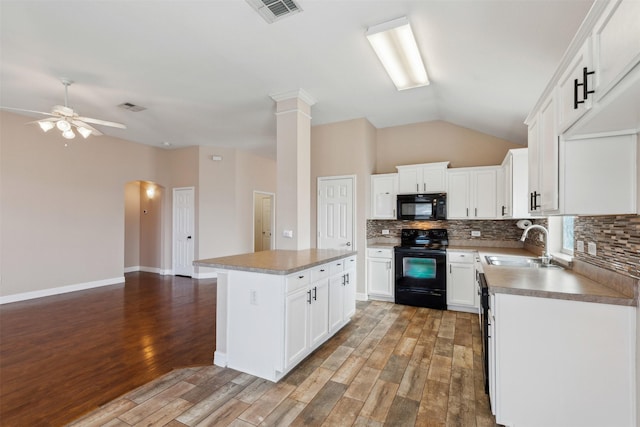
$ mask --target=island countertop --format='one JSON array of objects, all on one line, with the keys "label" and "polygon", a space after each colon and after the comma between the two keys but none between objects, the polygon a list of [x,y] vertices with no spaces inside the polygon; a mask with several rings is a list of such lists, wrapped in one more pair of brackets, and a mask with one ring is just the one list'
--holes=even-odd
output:
[{"label": "island countertop", "polygon": [[262,273],[280,275],[286,275],[340,259],[355,255],[358,252],[327,249],[306,249],[304,250],[272,250],[215,258],[197,260],[192,263],[195,266]]}]

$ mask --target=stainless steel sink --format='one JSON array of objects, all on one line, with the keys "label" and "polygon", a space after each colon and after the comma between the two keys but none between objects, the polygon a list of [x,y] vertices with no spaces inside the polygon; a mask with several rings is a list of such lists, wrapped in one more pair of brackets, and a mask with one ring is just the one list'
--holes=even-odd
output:
[{"label": "stainless steel sink", "polygon": [[561,269],[561,266],[554,264],[544,264],[540,258],[516,256],[503,256],[498,255],[494,256],[486,256],[486,260],[490,265],[510,267],[531,268],[550,268]]}]

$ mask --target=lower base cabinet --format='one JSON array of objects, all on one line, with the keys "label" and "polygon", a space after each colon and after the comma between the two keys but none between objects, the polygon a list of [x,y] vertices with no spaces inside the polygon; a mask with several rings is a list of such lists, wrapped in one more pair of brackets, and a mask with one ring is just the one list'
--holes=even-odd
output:
[{"label": "lower base cabinet", "polygon": [[393,249],[385,248],[369,248],[367,251],[367,294],[370,299],[380,300],[394,302],[394,280]]},{"label": "lower base cabinet", "polygon": [[491,309],[493,316],[495,356],[490,372],[494,372],[494,394],[496,422],[506,426],[579,426],[583,427],[620,426],[636,426],[635,367],[635,346],[636,308],[613,305],[503,294],[495,294]]},{"label": "lower base cabinet", "polygon": [[475,252],[469,251],[451,251],[447,250],[447,306],[449,310],[461,311],[478,313],[479,307],[479,298],[475,278]]},{"label": "lower base cabinet", "polygon": [[272,381],[278,381],[307,356],[349,322],[356,310],[356,257],[352,256],[285,276],[273,274],[228,270],[221,270],[218,274],[218,288],[215,365],[227,367]]}]

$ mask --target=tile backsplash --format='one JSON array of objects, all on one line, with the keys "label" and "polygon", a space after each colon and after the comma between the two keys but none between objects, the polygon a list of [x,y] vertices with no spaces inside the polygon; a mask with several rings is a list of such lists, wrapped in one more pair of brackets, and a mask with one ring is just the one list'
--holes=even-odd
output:
[{"label": "tile backsplash", "polygon": [[[428,229],[435,228],[447,228],[450,241],[454,241],[458,244],[485,246],[501,245],[506,246],[521,246],[519,239],[523,231],[516,226],[517,220],[501,220],[497,221],[489,220],[480,220],[468,221],[458,220],[436,221],[409,221],[387,220],[367,220],[367,239],[382,242],[386,240],[392,242],[400,239],[401,229],[406,228]],[[480,236],[471,236],[471,231],[480,231]],[[381,230],[389,230],[389,235],[383,235]]]},{"label": "tile backsplash", "polygon": [[[574,257],[578,260],[629,276],[640,279],[640,215],[618,215],[616,216],[592,216],[576,217],[574,228]],[[596,243],[596,256],[588,254],[588,243]],[[576,247],[578,241],[584,241],[584,252],[577,252]]]}]

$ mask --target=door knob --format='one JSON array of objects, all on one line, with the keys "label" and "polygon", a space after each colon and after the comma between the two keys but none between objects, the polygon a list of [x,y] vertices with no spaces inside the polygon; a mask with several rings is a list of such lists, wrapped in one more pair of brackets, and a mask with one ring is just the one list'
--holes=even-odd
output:
[{"label": "door knob", "polygon": [[351,246],[351,242],[347,242],[346,245],[347,246],[351,247],[349,246]]},{"label": "door knob", "polygon": [[187,236],[187,239],[192,239],[192,236]]}]

